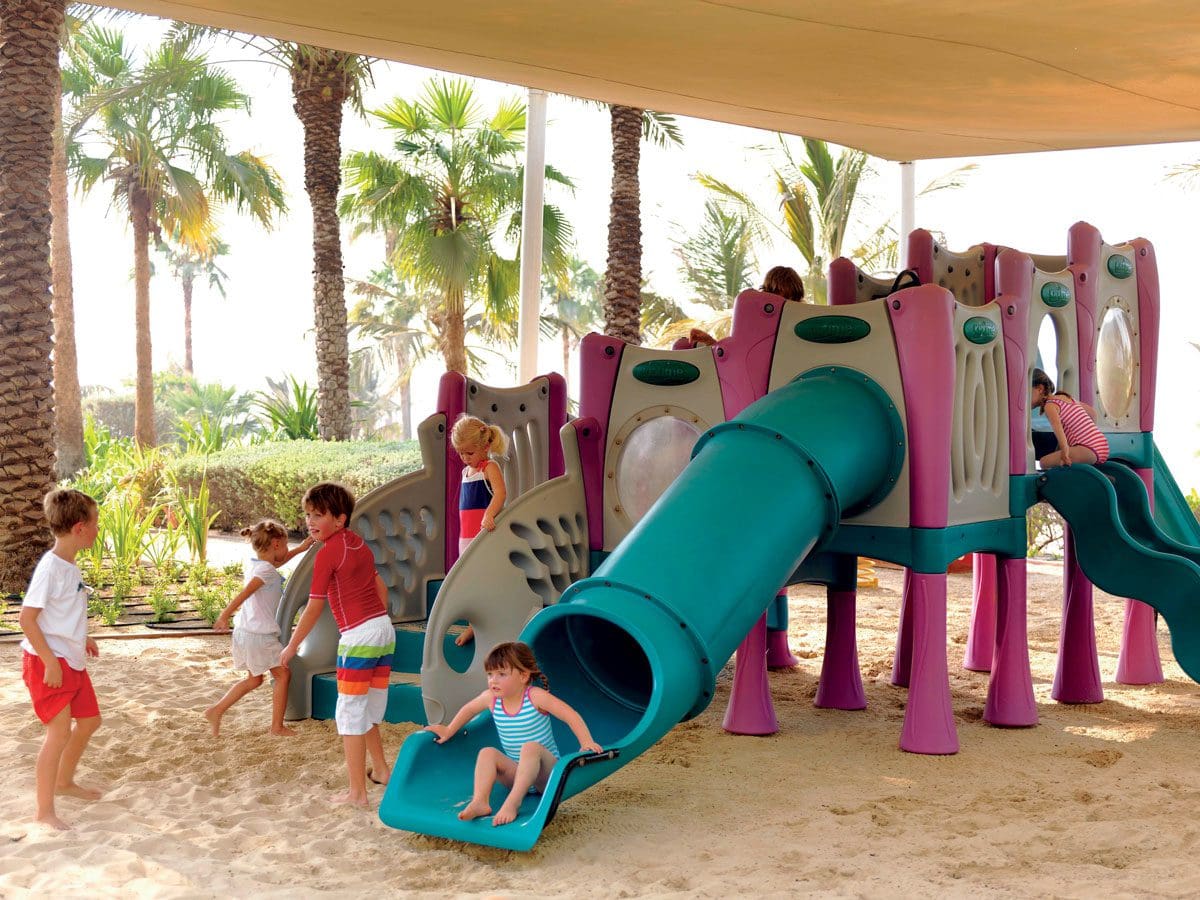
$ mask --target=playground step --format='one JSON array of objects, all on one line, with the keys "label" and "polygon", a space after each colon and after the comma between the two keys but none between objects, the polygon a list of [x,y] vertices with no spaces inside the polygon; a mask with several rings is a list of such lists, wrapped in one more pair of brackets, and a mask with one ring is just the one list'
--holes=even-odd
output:
[{"label": "playground step", "polygon": [[[393,655],[392,670],[402,672],[419,673],[421,668],[425,635],[426,622],[422,620],[395,624],[396,643]],[[444,641],[444,653],[446,658],[455,669],[461,671],[469,665],[473,655],[473,648],[470,644],[465,648],[456,647],[453,640],[464,630],[465,625],[457,624],[450,627]]]}]

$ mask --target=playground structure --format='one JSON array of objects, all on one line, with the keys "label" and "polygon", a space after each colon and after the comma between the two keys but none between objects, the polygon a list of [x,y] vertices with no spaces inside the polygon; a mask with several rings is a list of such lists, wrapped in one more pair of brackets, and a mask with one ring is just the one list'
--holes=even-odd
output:
[{"label": "playground structure", "polygon": [[[445,510],[452,509],[458,483],[444,441],[446,423],[464,403],[445,402],[420,429],[427,468],[365,497],[351,522],[372,544],[393,597],[393,617],[429,615],[420,670],[425,715],[444,722],[483,685],[480,649],[518,634],[531,644],[557,692],[581,712],[606,753],[598,759],[576,753],[569,730],[555,730],[564,754],[544,795],[527,798],[516,823],[503,828],[457,821],[478,747],[496,742],[487,712],[445,747],[423,732],[405,742],[379,812],[386,823],[411,830],[516,849],[531,847],[561,801],[605,777],[711,701],[716,674],[740,644],[726,728],[748,734],[775,730],[767,682],[767,609],[780,585],[802,581],[827,585],[827,639],[816,705],[847,710],[865,706],[855,641],[855,562],[860,553],[907,567],[893,681],[910,689],[899,746],[918,753],[956,753],[946,658],[946,567],[964,552],[980,552],[967,666],[991,670],[984,720],[996,725],[1029,726],[1037,723],[1025,634],[1025,510],[1040,497],[1053,503],[1069,522],[1062,643],[1054,697],[1070,703],[1100,698],[1088,575],[1105,590],[1151,603],[1171,628],[1175,656],[1189,676],[1200,677],[1200,628],[1188,594],[1200,586],[1200,534],[1152,442],[1158,311],[1154,250],[1141,239],[1114,247],[1083,223],[1072,228],[1065,257],[1034,257],[984,244],[952,255],[920,230],[909,237],[908,261],[924,285],[895,292],[839,259],[830,269],[830,307],[815,307],[748,290],[736,300],[732,335],[714,346],[675,351],[649,350],[592,334],[581,345],[582,415],[561,427],[561,457],[547,463],[545,480],[530,479],[498,519],[497,529],[472,543],[429,605],[434,583],[454,559]],[[1036,474],[1029,428],[1029,381],[1045,319],[1052,323],[1057,381],[1097,407],[1113,453],[1108,464]],[[1152,609],[1131,601],[1121,656],[1127,678],[1160,679]],[[300,650],[309,678],[293,678],[293,715],[309,690],[316,715],[319,673],[334,668],[330,634],[314,642],[315,630]],[[286,630],[307,587],[299,568],[280,615]],[[476,627],[475,646],[462,652],[446,636],[464,619]],[[510,428],[501,405],[470,410]],[[540,438],[556,421],[549,415],[526,427]],[[485,388],[462,382],[465,402]]]}]

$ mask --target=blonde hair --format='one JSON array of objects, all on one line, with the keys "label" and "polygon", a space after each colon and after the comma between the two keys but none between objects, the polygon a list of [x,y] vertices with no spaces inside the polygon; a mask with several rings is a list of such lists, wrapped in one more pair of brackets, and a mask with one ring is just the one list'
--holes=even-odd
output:
[{"label": "blonde hair", "polygon": [[74,489],[55,489],[46,494],[43,501],[43,511],[52,531],[56,535],[69,534],[76,524],[90,522],[94,516],[98,516],[98,504],[90,495]]},{"label": "blonde hair", "polygon": [[242,536],[249,538],[252,548],[257,552],[262,552],[269,548],[273,541],[279,539],[287,539],[288,534],[284,526],[276,520],[270,519],[263,519],[252,526],[244,528],[240,532]]},{"label": "blonde hair", "polygon": [[462,415],[455,422],[451,432],[451,444],[456,451],[486,449],[490,457],[504,457],[507,452],[507,439],[503,431],[496,425],[490,425],[473,416]]}]

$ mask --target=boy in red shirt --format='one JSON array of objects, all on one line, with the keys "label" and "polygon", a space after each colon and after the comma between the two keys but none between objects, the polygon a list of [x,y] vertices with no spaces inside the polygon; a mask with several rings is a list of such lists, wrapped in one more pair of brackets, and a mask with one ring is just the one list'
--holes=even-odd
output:
[{"label": "boy in red shirt", "polygon": [[22,674],[36,715],[46,726],[46,735],[36,763],[36,820],[58,830],[70,829],[55,813],[56,793],[90,801],[100,798],[101,792],[74,783],[76,765],[101,722],[96,695],[86,669],[86,656],[98,656],[98,646],[87,634],[87,590],[75,561],[77,553],[94,545],[98,531],[98,508],[94,499],[80,491],[60,489],[47,493],[42,505],[54,536],[54,545],[37,564],[21,608],[19,623],[24,634]]},{"label": "boy in red shirt", "polygon": [[333,802],[367,806],[366,755],[371,755],[375,783],[386,783],[391,772],[384,755],[379,727],[385,713],[395,634],[387,609],[387,589],[375,568],[374,557],[363,538],[347,527],[355,502],[350,492],[340,484],[325,482],[308,489],[303,500],[308,530],[313,539],[323,544],[315,557],[309,600],[279,660],[286,667],[319,619],[327,602],[340,633],[337,655],[337,699],[335,721],[343,740],[349,783],[349,791],[333,796]]}]

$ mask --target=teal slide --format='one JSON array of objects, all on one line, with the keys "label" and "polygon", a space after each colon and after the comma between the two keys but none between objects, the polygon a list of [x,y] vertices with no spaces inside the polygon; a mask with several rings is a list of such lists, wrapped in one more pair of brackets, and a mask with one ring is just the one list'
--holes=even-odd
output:
[{"label": "teal slide", "polygon": [[[712,700],[716,675],[803,558],[834,533],[843,514],[861,511],[884,497],[897,477],[905,454],[904,430],[888,394],[860,371],[825,366],[752,404],[737,419],[709,429],[698,441],[690,464],[592,576],[569,587],[557,605],[541,611],[522,631],[548,677],[552,691],[580,712],[604,754],[579,754],[574,736],[556,720],[556,739],[563,754],[543,794],[526,797],[515,823],[495,828],[487,818],[461,823],[456,815],[470,797],[475,758],[480,748],[499,744],[489,712],[481,714],[447,744],[438,745],[429,731],[410,736],[402,747],[378,814],[384,822],[396,828],[515,850],[529,850],[562,801],[590,787],[639,755],[678,723],[703,711]],[[497,810],[506,792],[497,786],[490,801]]]},{"label": "teal slide", "polygon": [[1037,478],[1037,494],[1062,514],[1074,534],[1080,567],[1093,583],[1113,595],[1141,600],[1156,609],[1170,628],[1173,654],[1181,667],[1193,680],[1200,681],[1200,548],[1169,537],[1151,515],[1145,486],[1133,471],[1114,462],[1100,466],[1078,465],[1046,471]]},{"label": "teal slide", "polygon": [[1155,504],[1154,511],[1155,519],[1164,532],[1176,541],[1193,546],[1200,546],[1200,525],[1155,444],[1153,450],[1153,482],[1155,494]]}]

